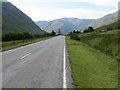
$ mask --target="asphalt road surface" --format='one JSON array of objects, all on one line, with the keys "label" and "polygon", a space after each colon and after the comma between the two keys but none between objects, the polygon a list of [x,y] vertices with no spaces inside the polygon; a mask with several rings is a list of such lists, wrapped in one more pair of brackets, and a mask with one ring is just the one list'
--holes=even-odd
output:
[{"label": "asphalt road surface", "polygon": [[63,88],[63,82],[64,84],[63,77],[63,66],[64,60],[63,62],[64,55],[65,37],[63,36],[59,36],[46,40],[42,41],[32,44],[15,49],[10,50],[2,53],[2,87],[5,88]]}]

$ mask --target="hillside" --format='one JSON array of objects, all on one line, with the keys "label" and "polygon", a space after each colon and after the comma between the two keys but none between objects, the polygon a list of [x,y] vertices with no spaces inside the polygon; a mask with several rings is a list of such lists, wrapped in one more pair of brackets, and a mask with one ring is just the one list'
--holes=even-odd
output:
[{"label": "hillside", "polygon": [[107,25],[104,25],[100,27],[99,27],[95,29],[99,31],[104,30],[104,31],[109,30],[118,29],[118,21],[111,23]]},{"label": "hillside", "polygon": [[120,48],[118,46],[120,42],[118,42],[120,34],[120,30],[110,30],[112,31],[102,32],[97,32],[89,33],[81,34],[79,35],[81,39],[81,41],[87,44],[88,44],[88,45],[100,50],[101,51],[105,53],[118,60],[120,60],[120,54],[118,50]]},{"label": "hillside", "polygon": [[[113,20],[111,20],[109,24],[105,24],[101,26],[96,28],[96,30],[102,31],[101,30],[114,30],[114,29],[120,29],[120,23],[119,22],[120,22],[120,14],[118,14],[118,12],[115,13],[118,14],[116,17],[115,16]],[[120,13],[120,11],[119,12]],[[119,16],[118,16],[119,15]]]},{"label": "hillside", "polygon": [[64,33],[65,34],[70,32],[71,31],[76,30],[80,30],[84,28],[94,21],[96,20],[92,19],[85,19],[71,18],[60,18],[62,19],[57,19],[46,23],[41,26],[42,29],[48,32],[51,32],[53,29],[55,32],[59,32],[58,31],[59,28],[63,34]]},{"label": "hillside", "polygon": [[118,11],[112,14],[107,15],[99,19],[98,19],[89,25],[89,26],[93,26],[95,28],[101,27],[101,26],[110,24],[116,22],[117,22],[118,18]]},{"label": "hillside", "polygon": [[30,18],[16,7],[10,3],[8,2],[3,2],[2,7],[2,17],[3,15],[2,20],[2,24],[3,22],[2,29],[2,33],[3,35],[10,32],[28,32],[32,34],[42,34],[46,32],[42,30],[32,21],[32,19]]}]

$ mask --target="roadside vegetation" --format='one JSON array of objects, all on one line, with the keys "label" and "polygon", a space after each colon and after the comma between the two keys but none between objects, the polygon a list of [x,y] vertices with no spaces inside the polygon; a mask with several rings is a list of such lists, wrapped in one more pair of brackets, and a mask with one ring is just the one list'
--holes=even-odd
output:
[{"label": "roadside vegetation", "polygon": [[116,60],[105,54],[89,46],[88,45],[76,40],[71,40],[67,35],[66,37],[67,47],[70,61],[72,72],[73,81],[73,85],[74,85],[78,88],[117,88],[118,86],[118,65],[117,60]]},{"label": "roadside vegetation", "polygon": [[[118,84],[118,80],[120,82],[119,78],[120,72],[119,74],[120,70],[119,71],[118,67],[120,60],[120,53],[119,44],[120,44],[119,40],[120,34],[120,30],[114,30],[108,29],[101,31],[103,30],[98,31],[94,29],[91,27],[90,27],[87,29],[82,33],[80,33],[70,32],[66,38],[67,43],[67,47],[70,61],[72,70],[73,84],[78,88],[118,88],[118,86],[120,87]],[[78,38],[79,36],[79,40],[75,39],[73,39],[72,40],[71,35],[75,35],[73,37],[77,35]]]},{"label": "roadside vegetation", "polygon": [[70,34],[70,39],[76,40],[80,41],[80,39],[78,35],[76,34]]},{"label": "roadside vegetation", "polygon": [[74,29],[74,31],[69,33],[67,36],[70,36],[70,40],[71,39],[80,41],[80,37],[77,35],[82,32],[78,31],[75,31]]},{"label": "roadside vegetation", "polygon": [[94,32],[95,30],[94,31],[93,27],[88,27],[88,29],[86,29],[82,32],[85,33]]},{"label": "roadside vegetation", "polygon": [[79,34],[79,36],[81,40],[81,41],[94,48],[99,50],[112,57],[115,59],[120,60],[119,46],[118,46],[120,43],[118,40],[119,40],[120,34],[120,30],[109,30],[111,31],[102,32],[96,33],[98,32],[89,33]]},{"label": "roadside vegetation", "polygon": [[112,30],[108,29],[110,30],[107,29],[103,31],[99,31],[99,30],[97,31],[91,27],[89,27],[89,28],[83,31],[83,33],[76,33],[79,31],[74,31],[69,33],[68,36],[70,36],[70,39],[81,41],[92,47],[101,51],[119,61],[120,59],[120,55],[119,50],[120,52],[119,47],[120,43],[119,40],[120,34],[120,30]]},{"label": "roadside vegetation", "polygon": [[56,34],[53,30],[51,33],[46,33],[42,35],[36,34],[32,35],[32,34],[26,32],[20,33],[15,33],[11,32],[13,33],[8,33],[4,35],[3,34],[2,41],[1,43],[0,41],[0,43],[2,46],[1,48],[0,46],[0,51],[4,51],[8,50],[22,46],[37,42],[43,40],[48,39],[57,35]]}]

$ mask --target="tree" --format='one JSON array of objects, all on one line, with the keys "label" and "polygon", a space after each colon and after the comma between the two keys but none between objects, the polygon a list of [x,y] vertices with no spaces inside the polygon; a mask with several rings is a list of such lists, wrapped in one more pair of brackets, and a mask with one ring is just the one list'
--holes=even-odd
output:
[{"label": "tree", "polygon": [[85,33],[96,31],[92,28],[94,27],[88,27],[88,29],[86,29],[82,32]]},{"label": "tree", "polygon": [[33,38],[33,36],[27,32],[23,32],[23,39],[29,39]]},{"label": "tree", "polygon": [[36,34],[35,33],[34,38],[40,38],[40,35]]},{"label": "tree", "polygon": [[74,32],[70,32],[66,35],[69,36]]},{"label": "tree", "polygon": [[55,36],[56,34],[52,29],[51,36]]},{"label": "tree", "polygon": [[8,33],[4,35],[3,35],[2,39],[3,43],[4,41],[8,41],[19,40],[30,39],[34,37],[30,34],[26,32],[22,33],[16,33],[10,32],[12,33]]},{"label": "tree", "polygon": [[58,33],[58,35],[61,35],[61,30],[59,28]]},{"label": "tree", "polygon": [[76,33],[75,29],[73,32],[74,33]]},{"label": "tree", "polygon": [[88,27],[88,30],[92,32],[93,31],[94,31],[93,27],[89,26],[91,27]]},{"label": "tree", "polygon": [[76,33],[81,33],[81,32],[77,30]]}]

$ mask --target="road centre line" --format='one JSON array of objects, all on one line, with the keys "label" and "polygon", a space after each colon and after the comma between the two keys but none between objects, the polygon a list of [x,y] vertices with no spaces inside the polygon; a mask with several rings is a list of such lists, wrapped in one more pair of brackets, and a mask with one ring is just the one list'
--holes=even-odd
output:
[{"label": "road centre line", "polygon": [[21,59],[23,59],[31,54],[32,53],[29,53],[25,55],[20,58]]}]

